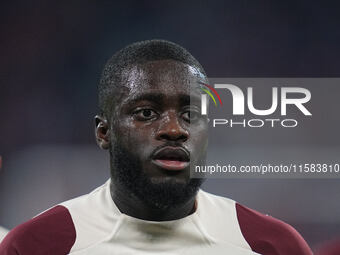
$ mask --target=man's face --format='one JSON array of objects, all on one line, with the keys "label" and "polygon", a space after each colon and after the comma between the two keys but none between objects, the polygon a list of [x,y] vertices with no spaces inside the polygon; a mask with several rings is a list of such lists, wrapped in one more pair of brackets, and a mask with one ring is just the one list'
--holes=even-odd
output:
[{"label": "man's face", "polygon": [[201,74],[195,69],[185,64],[170,60],[148,62],[128,69],[123,74],[123,86],[121,91],[117,91],[118,102],[109,118],[110,127],[112,178],[124,186],[135,195],[156,207],[165,207],[183,203],[194,195],[203,181],[196,179],[190,179],[190,164],[203,164],[206,156],[207,138],[207,119],[200,114],[200,94],[193,93],[193,86],[197,86],[197,82],[202,80]]}]

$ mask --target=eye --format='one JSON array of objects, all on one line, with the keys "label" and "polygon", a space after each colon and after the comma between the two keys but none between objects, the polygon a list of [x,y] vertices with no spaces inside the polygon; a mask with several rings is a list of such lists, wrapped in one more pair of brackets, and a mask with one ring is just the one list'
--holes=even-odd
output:
[{"label": "eye", "polygon": [[185,111],[182,115],[182,117],[185,121],[189,122],[193,122],[197,120],[200,116],[199,112],[198,112],[194,110],[187,110],[189,111]]},{"label": "eye", "polygon": [[139,110],[138,110],[134,112],[134,116],[137,120],[142,121],[150,120],[156,118],[158,115],[154,110],[150,109],[141,109]]}]

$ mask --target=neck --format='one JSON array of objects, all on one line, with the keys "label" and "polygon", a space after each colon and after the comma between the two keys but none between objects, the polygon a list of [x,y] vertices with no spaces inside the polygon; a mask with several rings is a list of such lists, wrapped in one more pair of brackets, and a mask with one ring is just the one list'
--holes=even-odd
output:
[{"label": "neck", "polygon": [[142,201],[137,197],[120,185],[111,180],[110,190],[112,199],[120,211],[121,212],[130,216],[144,220],[153,221],[164,221],[175,220],[183,218],[195,212],[196,208],[195,200],[196,198],[195,196],[191,198],[185,203],[177,206],[173,208],[168,208],[163,210],[153,207],[151,207]]}]

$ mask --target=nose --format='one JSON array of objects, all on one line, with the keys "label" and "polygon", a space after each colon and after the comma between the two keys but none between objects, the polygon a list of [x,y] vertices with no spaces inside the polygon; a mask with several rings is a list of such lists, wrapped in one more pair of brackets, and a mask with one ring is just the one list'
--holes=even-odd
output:
[{"label": "nose", "polygon": [[161,123],[157,132],[156,137],[157,140],[166,140],[177,141],[181,141],[183,142],[187,140],[189,136],[189,132],[180,125],[180,122],[176,113],[174,112],[169,112],[162,118]]}]

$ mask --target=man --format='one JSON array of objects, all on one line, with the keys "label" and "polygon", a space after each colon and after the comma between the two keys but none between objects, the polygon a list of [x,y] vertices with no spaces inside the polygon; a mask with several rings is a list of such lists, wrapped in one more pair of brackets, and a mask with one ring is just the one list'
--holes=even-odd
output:
[{"label": "man", "polygon": [[304,240],[291,226],[240,205],[229,199],[212,195],[199,189],[203,179],[190,179],[190,164],[201,164],[205,162],[207,142],[207,119],[200,114],[200,98],[192,87],[207,80],[204,70],[195,58],[183,48],[171,42],[159,40],[150,40],[129,45],[114,55],[105,66],[99,86],[99,102],[100,114],[95,117],[96,128],[95,132],[98,145],[109,152],[110,156],[111,179],[105,184],[89,194],[63,203],[43,213],[11,231],[0,246],[0,254],[8,255],[17,254],[176,254],[268,254],[303,255],[312,253]]}]

